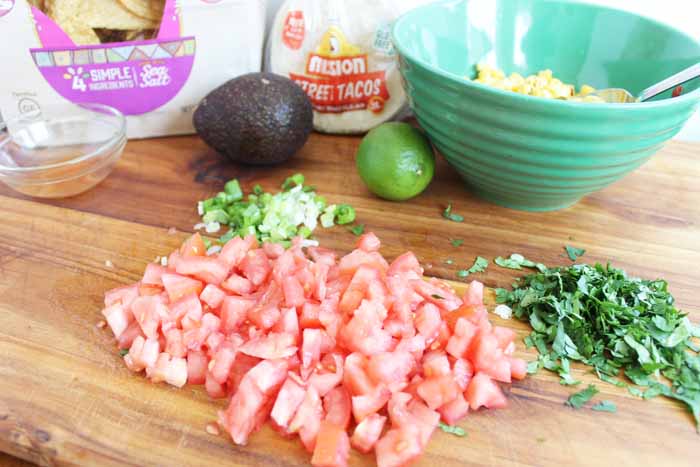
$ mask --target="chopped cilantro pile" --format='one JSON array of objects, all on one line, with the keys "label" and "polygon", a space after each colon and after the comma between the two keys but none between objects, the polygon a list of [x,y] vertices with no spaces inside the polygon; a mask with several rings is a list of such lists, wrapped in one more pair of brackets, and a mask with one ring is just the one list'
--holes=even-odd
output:
[{"label": "chopped cilantro pile", "polygon": [[[593,367],[600,379],[618,386],[628,386],[629,391],[646,399],[661,395],[685,402],[695,418],[696,424],[700,427],[700,348],[692,338],[700,336],[700,328],[692,325],[685,314],[678,310],[664,280],[644,280],[628,277],[625,272],[610,266],[577,264],[569,267],[547,268],[521,278],[514,286],[514,291],[497,290],[497,302],[509,305],[517,318],[529,322],[534,331],[525,339],[528,347],[535,346],[540,354],[537,362],[527,368],[530,373],[541,367],[559,373],[562,384],[578,384],[569,373],[570,360],[580,361]],[[627,377],[635,385],[630,385],[616,378]]]},{"label": "chopped cilantro pile", "polygon": [[245,197],[238,181],[232,180],[225,184],[224,190],[212,198],[199,202],[198,211],[202,218],[200,226],[205,228],[208,233],[218,232],[224,225],[230,228],[219,240],[223,244],[237,236],[256,235],[260,242],[270,241],[288,246],[292,238],[297,237],[309,238],[320,222],[323,227],[329,228],[336,224],[342,225],[352,223],[356,218],[355,210],[349,205],[328,205],[323,197],[317,195],[313,187],[304,186],[305,177],[301,174],[295,174],[285,180],[281,187],[282,191],[276,194],[266,193],[258,184],[253,188],[253,192]]}]

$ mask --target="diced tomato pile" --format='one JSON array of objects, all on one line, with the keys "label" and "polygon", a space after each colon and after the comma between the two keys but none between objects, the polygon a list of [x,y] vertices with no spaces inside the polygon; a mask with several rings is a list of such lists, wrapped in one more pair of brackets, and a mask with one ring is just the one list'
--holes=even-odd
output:
[{"label": "diced tomato pile", "polygon": [[339,260],[332,251],[317,247],[303,248],[298,240],[287,250],[276,244],[259,245],[254,237],[232,239],[218,254],[208,256],[200,235],[195,235],[169,257],[167,267],[149,263],[141,282],[107,292],[103,313],[121,348],[129,351],[124,357],[127,367],[136,373],[144,370],[152,382],[165,382],[180,387],[187,384],[203,385],[212,398],[231,398],[227,409],[219,413],[219,422],[236,444],[245,445],[251,434],[267,422],[284,436],[298,435],[315,466],[346,466],[351,446],[364,453],[375,452],[378,466],[402,466],[420,456],[441,419],[452,426],[465,417],[470,409],[506,407],[507,401],[498,383],[526,377],[526,362],[513,357],[515,333],[490,324],[483,301],[483,285],[473,281],[462,299],[449,286],[437,280],[425,281],[419,261],[409,251],[388,264],[379,252],[380,241],[372,232],[361,237],[357,249]]}]

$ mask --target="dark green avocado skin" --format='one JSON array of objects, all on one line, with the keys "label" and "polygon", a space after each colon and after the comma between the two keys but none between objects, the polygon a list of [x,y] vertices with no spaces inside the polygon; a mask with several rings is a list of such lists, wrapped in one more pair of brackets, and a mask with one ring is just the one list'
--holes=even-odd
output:
[{"label": "dark green avocado skin", "polygon": [[254,165],[270,165],[284,162],[293,156],[306,142],[313,128],[313,111],[311,103],[305,92],[294,82],[284,77],[269,73],[252,73],[230,80],[211,92],[200,102],[193,116],[194,127],[204,142],[221,154],[235,162]]}]

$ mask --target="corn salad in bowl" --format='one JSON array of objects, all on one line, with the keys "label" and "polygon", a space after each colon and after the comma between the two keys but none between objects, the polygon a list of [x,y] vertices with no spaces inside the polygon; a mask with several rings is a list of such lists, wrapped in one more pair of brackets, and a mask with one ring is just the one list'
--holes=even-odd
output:
[{"label": "corn salad in bowl", "polygon": [[504,90],[532,96],[583,102],[604,102],[601,98],[593,94],[597,89],[584,84],[577,94],[574,85],[567,84],[554,77],[550,69],[540,71],[535,75],[524,77],[516,72],[507,77],[501,69],[482,63],[476,64],[477,76],[473,81]]}]

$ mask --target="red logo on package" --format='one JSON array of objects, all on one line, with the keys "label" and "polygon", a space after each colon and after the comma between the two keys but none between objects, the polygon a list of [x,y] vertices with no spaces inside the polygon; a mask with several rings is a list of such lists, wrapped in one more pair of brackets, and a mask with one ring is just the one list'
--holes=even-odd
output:
[{"label": "red logo on package", "polygon": [[297,50],[301,48],[305,37],[305,26],[304,15],[302,11],[290,11],[286,17],[282,34],[282,40],[287,47],[293,50]]}]

